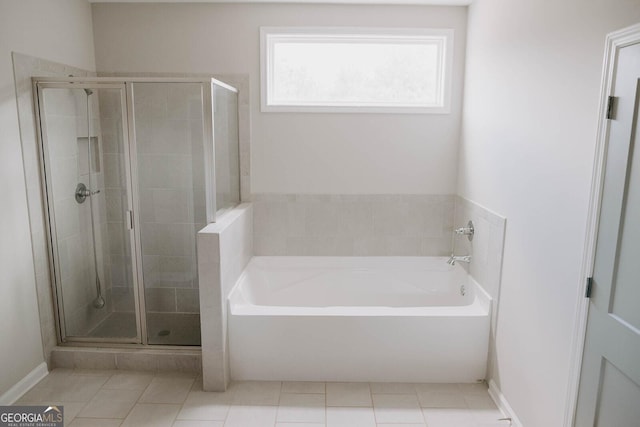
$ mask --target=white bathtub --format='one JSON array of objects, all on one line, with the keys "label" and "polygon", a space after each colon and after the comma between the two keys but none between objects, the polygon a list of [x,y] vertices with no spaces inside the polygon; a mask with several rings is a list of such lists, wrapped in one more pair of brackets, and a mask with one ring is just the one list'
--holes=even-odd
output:
[{"label": "white bathtub", "polygon": [[442,257],[253,257],[230,294],[228,316],[231,375],[234,380],[354,381],[407,382],[474,382],[485,377],[490,323],[490,297],[460,266],[450,267]]}]

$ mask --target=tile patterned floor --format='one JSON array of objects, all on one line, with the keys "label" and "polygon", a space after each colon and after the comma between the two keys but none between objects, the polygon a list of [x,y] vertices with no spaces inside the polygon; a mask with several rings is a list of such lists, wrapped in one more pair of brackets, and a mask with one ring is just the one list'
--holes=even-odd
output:
[{"label": "tile patterned floor", "polygon": [[192,374],[174,373],[153,373],[130,371],[104,371],[56,369],[20,399],[16,404],[64,404],[66,424],[71,427],[114,427],[118,426],[147,427],[402,427],[508,427],[510,422],[498,420],[504,416],[496,407],[483,384],[344,383],[290,382],[236,382],[224,393],[202,392],[201,379]]}]

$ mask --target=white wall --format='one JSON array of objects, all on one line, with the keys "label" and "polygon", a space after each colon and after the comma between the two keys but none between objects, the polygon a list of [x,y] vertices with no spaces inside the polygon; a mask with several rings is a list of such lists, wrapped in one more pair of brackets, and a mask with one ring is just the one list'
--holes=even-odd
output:
[{"label": "white wall", "polygon": [[640,21],[640,3],[636,0],[553,1],[549,0],[477,0],[469,9],[467,66],[459,173],[459,194],[504,215],[508,220],[507,224],[497,336],[497,371],[495,380],[526,427],[562,426],[567,400],[567,391],[576,303],[583,291],[580,274],[595,142],[604,41],[606,33]]},{"label": "white wall", "polygon": [[2,326],[0,330],[0,340],[3,344],[0,348],[0,395],[7,390],[44,360],[39,325],[32,250],[31,246],[24,171],[23,167],[11,56],[11,50],[90,69],[95,69],[91,13],[89,4],[82,0],[49,1],[45,0],[5,0],[0,3],[0,198],[0,271],[0,312],[2,316]]},{"label": "white wall", "polygon": [[[270,193],[381,194],[386,193],[451,194],[455,191],[464,55],[466,7],[315,5],[274,4],[93,4],[93,11],[97,69],[103,72],[181,72],[227,74],[250,74],[252,115],[252,193]],[[450,115],[310,114],[259,113],[259,26],[358,26],[455,28],[456,36],[453,111]]]}]

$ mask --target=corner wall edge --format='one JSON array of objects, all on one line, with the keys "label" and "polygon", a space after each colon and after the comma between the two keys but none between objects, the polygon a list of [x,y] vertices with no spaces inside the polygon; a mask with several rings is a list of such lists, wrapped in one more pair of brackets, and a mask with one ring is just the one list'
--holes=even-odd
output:
[{"label": "corner wall edge", "polygon": [[46,376],[47,376],[49,372],[46,362],[42,362],[8,390],[0,396],[0,405],[12,405],[34,386]]},{"label": "corner wall edge", "polygon": [[523,425],[508,402],[506,398],[493,380],[490,380],[488,393],[497,406],[505,415],[507,417],[511,419],[511,427],[524,427]]}]

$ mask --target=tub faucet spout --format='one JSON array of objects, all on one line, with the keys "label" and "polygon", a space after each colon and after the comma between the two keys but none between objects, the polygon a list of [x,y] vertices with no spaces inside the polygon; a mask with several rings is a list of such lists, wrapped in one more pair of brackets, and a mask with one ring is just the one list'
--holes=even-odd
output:
[{"label": "tub faucet spout", "polygon": [[471,261],[471,257],[470,255],[460,256],[456,256],[452,254],[450,258],[447,260],[447,264],[454,266],[456,262],[461,262],[470,263]]}]

